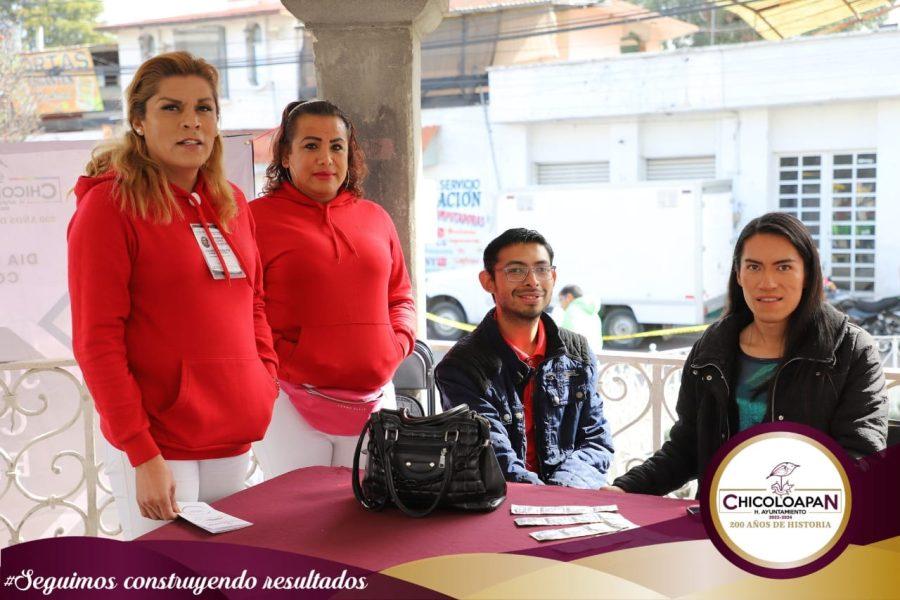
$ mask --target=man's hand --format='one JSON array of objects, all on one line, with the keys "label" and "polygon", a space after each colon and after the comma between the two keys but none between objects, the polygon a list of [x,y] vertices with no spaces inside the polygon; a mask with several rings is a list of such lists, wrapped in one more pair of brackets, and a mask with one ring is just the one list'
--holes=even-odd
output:
[{"label": "man's hand", "polygon": [[627,493],[625,490],[617,486],[606,486],[602,488],[601,489],[601,490],[619,493]]},{"label": "man's hand", "polygon": [[175,483],[170,470],[162,456],[158,455],[152,459],[136,467],[136,493],[141,515],[147,518],[159,520],[171,520],[176,518],[180,510],[175,501]]}]

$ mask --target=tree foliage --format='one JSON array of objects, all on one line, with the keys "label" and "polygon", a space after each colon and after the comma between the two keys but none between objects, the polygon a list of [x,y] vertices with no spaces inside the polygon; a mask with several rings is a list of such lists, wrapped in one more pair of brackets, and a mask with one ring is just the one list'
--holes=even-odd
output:
[{"label": "tree foliage", "polygon": [[39,120],[36,109],[36,104],[26,83],[27,74],[19,57],[13,50],[13,43],[10,33],[11,29],[0,26],[0,142],[21,141],[39,129]]},{"label": "tree foliage", "polygon": [[22,50],[37,50],[38,31],[43,28],[44,47],[72,46],[108,42],[108,36],[95,30],[97,20],[103,9],[102,0],[0,0],[0,20],[19,27],[23,35]]}]

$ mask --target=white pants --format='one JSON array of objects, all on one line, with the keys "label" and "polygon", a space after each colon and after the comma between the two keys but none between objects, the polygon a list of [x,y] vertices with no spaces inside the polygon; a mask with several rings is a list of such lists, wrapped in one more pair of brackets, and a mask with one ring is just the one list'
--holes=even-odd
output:
[{"label": "white pants", "polygon": [[[275,403],[272,420],[263,440],[253,444],[253,451],[267,480],[297,469],[312,466],[337,466],[352,467],[359,434],[343,436],[326,434],[312,427],[296,409],[285,392],[281,391]],[[380,408],[396,409],[396,399],[393,384],[389,382],[383,389],[384,394]],[[361,459],[361,466],[365,465],[365,455]]]},{"label": "white pants", "polygon": [[[195,460],[165,460],[174,478],[176,502],[194,502],[198,501],[210,503],[242,490],[250,465],[250,455],[249,452],[237,456],[219,459]],[[124,452],[119,451],[101,436],[101,443],[104,460],[104,471],[108,475],[125,539],[131,540],[168,523],[168,521],[148,519],[142,516],[136,498],[136,482],[135,471]]]}]

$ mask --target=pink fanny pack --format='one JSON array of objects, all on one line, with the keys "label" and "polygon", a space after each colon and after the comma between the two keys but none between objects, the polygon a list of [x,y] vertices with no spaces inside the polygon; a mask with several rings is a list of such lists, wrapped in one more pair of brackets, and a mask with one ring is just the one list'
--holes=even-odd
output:
[{"label": "pink fanny pack", "polygon": [[331,388],[320,388],[307,384],[297,385],[281,380],[280,384],[294,406],[305,420],[314,428],[326,434],[346,436],[359,434],[371,413],[380,409],[384,393],[382,389],[369,392]]}]

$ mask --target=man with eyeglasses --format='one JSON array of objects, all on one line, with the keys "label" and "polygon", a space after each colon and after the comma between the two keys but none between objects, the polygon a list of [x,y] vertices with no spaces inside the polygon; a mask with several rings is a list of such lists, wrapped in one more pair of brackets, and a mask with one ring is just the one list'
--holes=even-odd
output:
[{"label": "man with eyeglasses", "polygon": [[542,235],[530,229],[509,229],[488,244],[484,252],[484,269],[479,276],[483,289],[492,295],[496,305],[473,332],[460,340],[439,364],[435,373],[445,410],[464,403],[488,419],[491,426],[491,441],[507,481],[589,488],[604,487],[613,451],[609,426],[603,415],[602,402],[597,390],[597,363],[585,337],[559,328],[544,311],[551,301],[556,278],[552,248]]}]

